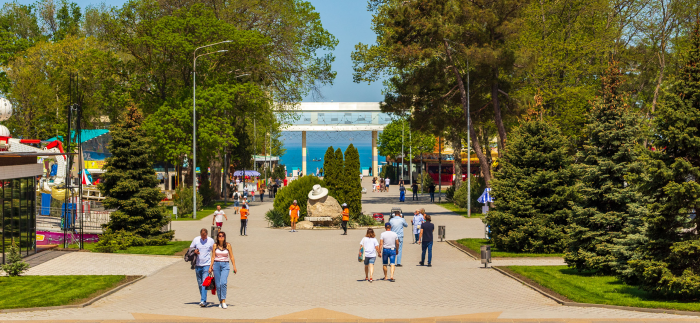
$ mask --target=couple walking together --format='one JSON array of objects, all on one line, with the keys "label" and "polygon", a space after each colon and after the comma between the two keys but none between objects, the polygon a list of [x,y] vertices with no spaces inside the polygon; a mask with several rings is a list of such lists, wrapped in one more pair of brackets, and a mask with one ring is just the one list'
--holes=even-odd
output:
[{"label": "couple walking together", "polygon": [[237,273],[234,256],[233,256],[231,244],[226,241],[226,236],[225,232],[219,231],[215,240],[209,237],[207,229],[204,228],[200,230],[200,236],[195,238],[191,243],[190,248],[196,256],[196,263],[195,270],[199,291],[201,297],[199,307],[207,307],[207,287],[202,284],[208,276],[213,276],[217,295],[220,303],[219,308],[227,309],[226,299],[227,295],[227,282],[229,274],[232,268],[234,274]]}]

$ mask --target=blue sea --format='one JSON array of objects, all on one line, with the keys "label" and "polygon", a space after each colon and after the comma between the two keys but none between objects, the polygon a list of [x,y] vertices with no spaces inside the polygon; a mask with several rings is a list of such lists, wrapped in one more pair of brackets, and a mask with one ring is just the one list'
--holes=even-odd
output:
[{"label": "blue sea", "polygon": [[[358,150],[360,157],[361,169],[369,169],[372,165],[371,132],[366,132],[307,132],[307,170],[308,174],[314,174],[317,168],[323,168],[323,161],[327,148],[332,145],[334,149],[340,148],[344,152],[351,142]],[[280,163],[285,165],[290,173],[295,168],[301,170],[302,164],[301,132],[285,132],[282,138],[286,152],[281,158]],[[379,156],[379,163],[386,160],[383,156]],[[314,162],[313,159],[320,159],[321,161]]]}]

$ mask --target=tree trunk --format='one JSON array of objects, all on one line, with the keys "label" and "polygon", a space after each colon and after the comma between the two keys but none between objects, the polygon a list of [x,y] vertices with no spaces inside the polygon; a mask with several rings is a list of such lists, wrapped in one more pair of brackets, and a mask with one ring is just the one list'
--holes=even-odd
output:
[{"label": "tree trunk", "polygon": [[502,118],[499,100],[498,97],[499,86],[498,81],[498,67],[493,67],[493,79],[491,93],[494,110],[494,116],[497,127],[499,138],[499,147],[498,154],[499,158],[501,157],[505,148],[506,138],[506,133]]},{"label": "tree trunk", "polygon": [[195,171],[191,156],[188,159],[188,171],[185,177],[185,185],[188,187],[192,187],[193,185],[193,177],[195,173]]},{"label": "tree trunk", "polygon": [[171,180],[169,173],[169,162],[165,161],[164,163],[165,167],[165,172],[164,187],[166,191],[172,189],[172,185]]},{"label": "tree trunk", "polygon": [[445,39],[444,44],[447,57],[452,67],[453,72],[457,80],[461,96],[461,101],[463,108],[464,116],[467,121],[471,139],[471,143],[476,153],[479,160],[481,170],[485,180],[487,187],[490,187],[491,174],[489,165],[483,152],[478,138],[474,130],[473,124],[467,113],[467,97],[462,78],[457,69],[452,59],[447,42]]},{"label": "tree trunk", "polygon": [[454,152],[453,151],[454,165],[454,184],[455,191],[459,189],[462,183],[462,169],[461,152],[462,148],[461,137],[455,132],[452,137],[452,145]]},{"label": "tree trunk", "polygon": [[221,167],[222,167],[221,154],[217,153],[213,160],[211,161],[209,165],[211,169],[211,187],[213,191],[218,198],[222,198],[222,181],[221,174],[222,176]]}]

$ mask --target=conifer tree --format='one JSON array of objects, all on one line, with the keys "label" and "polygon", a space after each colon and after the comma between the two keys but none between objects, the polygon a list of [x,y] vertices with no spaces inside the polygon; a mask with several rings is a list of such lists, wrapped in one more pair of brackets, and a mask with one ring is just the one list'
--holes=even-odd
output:
[{"label": "conifer tree", "polygon": [[343,182],[345,188],[344,192],[345,198],[345,203],[348,204],[351,216],[354,218],[358,217],[362,211],[361,198],[362,200],[362,188],[360,176],[360,159],[358,150],[351,143],[345,151],[345,178]]},{"label": "conifer tree", "polygon": [[332,190],[329,186],[329,194],[335,198],[340,204],[347,203],[345,195],[344,182],[346,179],[344,158],[342,150],[338,147],[335,152],[335,171],[334,169],[335,177],[334,175]]},{"label": "conifer tree", "polygon": [[135,233],[143,237],[155,236],[161,233],[161,229],[167,222],[163,208],[159,204],[164,196],[158,187],[158,180],[150,160],[153,153],[153,148],[145,131],[142,126],[143,117],[140,111],[134,106],[130,106],[123,120],[112,126],[111,133],[112,139],[109,146],[112,156],[107,158],[103,178],[103,182],[99,184],[99,188],[106,197],[104,201],[105,207],[118,210],[111,214],[109,223],[105,224],[105,228],[114,231],[122,230]]},{"label": "conifer tree", "polygon": [[656,151],[646,151],[642,159],[645,163],[644,174],[638,176],[630,175],[630,182],[639,186],[641,192],[651,199],[647,206],[648,214],[643,217],[645,226],[643,243],[638,249],[634,259],[629,261],[630,269],[628,275],[622,275],[629,283],[639,284],[643,288],[658,294],[683,298],[700,297],[700,217],[695,216],[700,208],[700,187],[698,181],[700,171],[700,19],[690,37],[690,44],[684,64],[678,74],[677,78],[663,96],[654,120],[654,136],[653,145]]},{"label": "conifer tree", "polygon": [[323,177],[326,186],[329,190],[329,194],[334,197],[335,192],[334,188],[337,182],[337,162],[335,156],[335,150],[331,145],[327,150],[324,156]]},{"label": "conifer tree", "polygon": [[633,207],[640,199],[639,193],[625,182],[625,177],[629,172],[638,155],[635,145],[640,139],[639,117],[631,111],[619,89],[621,84],[619,67],[613,63],[609,67],[602,81],[603,85],[600,97],[595,101],[592,109],[589,113],[586,128],[586,140],[581,151],[577,152],[577,171],[581,176],[578,186],[579,200],[573,204],[567,230],[569,238],[565,260],[568,265],[579,270],[595,270],[604,274],[613,274],[617,268],[617,240],[626,238],[625,226],[629,223],[628,219],[637,215]]},{"label": "conifer tree", "polygon": [[19,276],[29,269],[30,265],[23,261],[21,255],[20,251],[13,238],[9,247],[9,252],[7,256],[6,263],[5,265],[1,265],[0,269],[8,274],[8,276]]},{"label": "conifer tree", "polygon": [[492,182],[492,190],[495,208],[486,216],[485,221],[490,226],[492,239],[495,247],[504,250],[518,252],[555,253],[564,251],[566,232],[568,203],[573,199],[574,172],[571,165],[572,158],[567,151],[567,140],[555,125],[541,120],[531,120],[523,123],[512,132],[502,159],[500,168]]}]

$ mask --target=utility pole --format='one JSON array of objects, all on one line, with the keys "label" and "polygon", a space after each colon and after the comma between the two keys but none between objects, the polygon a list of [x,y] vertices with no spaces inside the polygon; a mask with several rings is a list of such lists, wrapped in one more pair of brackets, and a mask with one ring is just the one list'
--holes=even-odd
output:
[{"label": "utility pole", "polygon": [[439,189],[438,193],[439,199],[439,203],[441,203],[441,168],[442,156],[441,141],[442,137],[440,136],[438,139],[439,153],[438,151],[439,157]]},{"label": "utility pole", "polygon": [[[467,168],[468,195],[468,217],[471,217],[471,174],[470,170],[471,160],[471,148],[470,133],[471,132],[467,131],[467,140],[468,154],[467,159],[468,163]],[[467,58],[467,113],[468,121],[467,125],[471,125],[470,118],[470,90],[469,67],[469,62]]]}]

